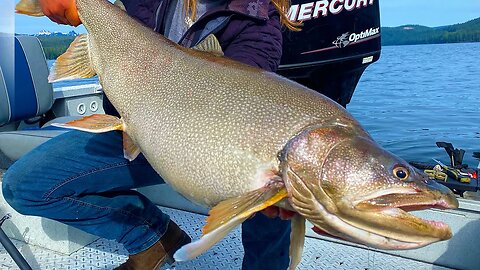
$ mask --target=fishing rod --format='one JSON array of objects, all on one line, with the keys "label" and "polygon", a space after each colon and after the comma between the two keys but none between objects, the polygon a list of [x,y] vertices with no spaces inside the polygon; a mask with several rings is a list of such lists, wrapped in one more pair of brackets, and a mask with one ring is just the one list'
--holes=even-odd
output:
[{"label": "fishing rod", "polygon": [[21,253],[18,250],[3,230],[1,226],[2,226],[5,221],[11,217],[11,216],[9,213],[0,219],[0,242],[20,269],[23,270],[32,270],[32,269]]}]

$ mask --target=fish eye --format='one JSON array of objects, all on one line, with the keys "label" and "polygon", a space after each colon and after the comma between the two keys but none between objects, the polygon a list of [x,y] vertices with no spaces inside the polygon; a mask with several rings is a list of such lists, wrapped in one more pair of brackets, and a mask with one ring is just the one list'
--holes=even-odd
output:
[{"label": "fish eye", "polygon": [[401,180],[405,180],[409,177],[409,173],[408,169],[407,169],[403,167],[399,166],[394,168],[393,171],[394,176]]}]

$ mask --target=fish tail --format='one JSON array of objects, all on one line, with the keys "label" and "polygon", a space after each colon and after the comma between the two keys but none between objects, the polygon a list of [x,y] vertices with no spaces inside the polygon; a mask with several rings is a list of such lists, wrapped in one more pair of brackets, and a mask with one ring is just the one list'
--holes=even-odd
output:
[{"label": "fish tail", "polygon": [[38,16],[36,17],[44,16],[44,12],[43,14],[39,1],[40,0],[22,0],[15,6],[16,13],[23,14],[31,16]]},{"label": "fish tail", "polygon": [[84,78],[89,78],[94,76],[97,74],[93,68],[90,56],[89,45],[89,38],[88,34],[81,34],[73,41],[65,53],[58,57],[55,63],[50,72],[49,78],[49,82],[55,82],[63,80],[79,79]]}]

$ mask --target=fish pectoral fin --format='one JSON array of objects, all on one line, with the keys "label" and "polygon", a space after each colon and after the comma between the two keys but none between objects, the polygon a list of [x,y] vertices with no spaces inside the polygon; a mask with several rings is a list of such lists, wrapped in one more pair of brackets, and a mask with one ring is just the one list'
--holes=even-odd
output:
[{"label": "fish pectoral fin", "polygon": [[40,4],[38,0],[22,0],[16,5],[15,10],[16,13],[23,14],[31,16],[39,16],[37,17],[44,16]]},{"label": "fish pectoral fin", "polygon": [[306,226],[305,223],[305,218],[298,214],[296,214],[292,217],[291,222],[290,247],[289,251],[290,261],[288,270],[293,270],[297,267],[301,260],[304,246]]},{"label": "fish pectoral fin", "polygon": [[58,127],[72,129],[94,133],[102,133],[111,131],[116,130],[124,130],[124,124],[123,120],[122,120],[117,117],[109,115],[101,114],[93,114],[95,115],[88,116],[72,121],[62,124],[56,123],[51,125]]},{"label": "fish pectoral fin", "polygon": [[71,43],[69,47],[65,53],[58,57],[51,70],[48,78],[49,82],[55,82],[64,80],[68,80],[86,78],[90,78],[96,75],[91,62],[89,48],[89,38],[88,34],[81,34]]},{"label": "fish pectoral fin", "polygon": [[215,34],[209,34],[205,39],[195,46],[194,45],[193,49],[197,50],[211,53],[218,56],[223,56],[224,54],[221,46],[218,40],[214,35]]},{"label": "fish pectoral fin", "polygon": [[263,187],[247,193],[241,196],[229,199],[221,202],[209,211],[209,216],[207,219],[207,223],[203,228],[203,236],[198,240],[184,246],[175,253],[174,258],[177,261],[183,261],[192,259],[201,254],[207,250],[227,235],[232,230],[239,225],[253,214],[266,208],[274,204],[287,197],[288,194],[282,182],[273,181]]},{"label": "fish pectoral fin", "polygon": [[175,261],[185,261],[190,260],[198,256],[206,251],[222,239],[232,230],[239,225],[249,217],[242,218],[238,217],[231,219],[220,227],[207,234],[204,235],[199,239],[181,247],[180,249],[176,251],[173,257]]},{"label": "fish pectoral fin", "polygon": [[284,186],[283,182],[271,182],[263,187],[240,196],[223,201],[209,211],[209,216],[206,221],[208,223],[202,228],[203,236],[217,229],[230,220],[237,218],[248,218],[253,214],[275,204],[288,196],[287,190]]},{"label": "fish pectoral fin", "polygon": [[141,152],[140,148],[136,145],[132,138],[125,132],[123,132],[123,144],[124,156],[127,160],[132,161],[138,156]]}]

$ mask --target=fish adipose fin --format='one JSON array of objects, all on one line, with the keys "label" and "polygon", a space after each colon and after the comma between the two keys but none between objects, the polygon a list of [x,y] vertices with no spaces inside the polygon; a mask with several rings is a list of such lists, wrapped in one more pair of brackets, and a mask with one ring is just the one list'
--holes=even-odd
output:
[{"label": "fish adipose fin", "polygon": [[194,45],[193,49],[197,50],[211,53],[218,56],[223,56],[224,54],[221,46],[217,38],[212,34],[209,34],[205,39],[195,46]]},{"label": "fish adipose fin", "polygon": [[175,261],[184,261],[192,259],[201,254],[225,237],[228,233],[247,219],[253,214],[266,208],[278,202],[287,197],[288,193],[282,182],[273,181],[262,188],[252,191],[241,196],[229,199],[221,202],[209,211],[209,216],[207,219],[207,223],[203,228],[203,236],[198,240],[184,246],[177,251],[174,255]]},{"label": "fish adipose fin", "polygon": [[49,78],[49,82],[55,82],[65,80],[77,79],[86,78],[90,78],[96,75],[91,63],[89,49],[89,38],[88,34],[81,34],[73,41],[65,53],[58,57],[55,63],[50,72]]},{"label": "fish adipose fin", "polygon": [[290,264],[288,270],[293,270],[297,267],[301,260],[304,246],[305,236],[305,218],[298,214],[296,214],[292,217],[291,222],[290,247],[289,252],[290,260]]},{"label": "fish adipose fin", "polygon": [[42,12],[40,4],[38,0],[22,0],[16,5],[15,9],[16,13],[23,14],[31,16],[36,16],[41,17],[39,16],[44,16],[43,12]]}]

